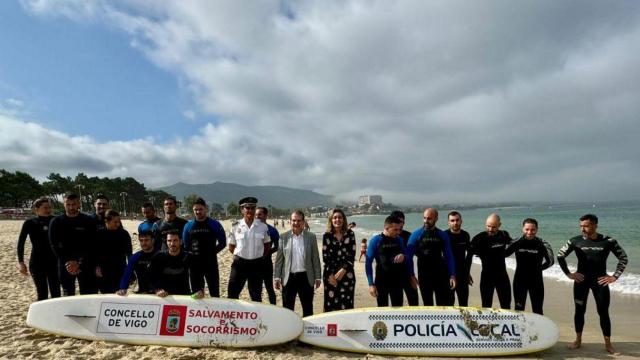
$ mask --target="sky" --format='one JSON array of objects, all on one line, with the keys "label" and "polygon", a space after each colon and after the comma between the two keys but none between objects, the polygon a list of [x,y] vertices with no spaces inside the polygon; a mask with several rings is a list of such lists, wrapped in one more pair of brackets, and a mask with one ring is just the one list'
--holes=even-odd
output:
[{"label": "sky", "polygon": [[640,71],[640,1],[375,1],[177,1],[24,0],[0,2],[0,169],[26,171],[42,181],[51,171],[74,177],[78,172],[101,177],[132,176],[151,188],[182,182],[198,184],[220,181],[251,185],[278,185],[312,190],[354,202],[362,194],[381,194],[384,201],[396,204],[526,201],[592,201],[640,199]]}]

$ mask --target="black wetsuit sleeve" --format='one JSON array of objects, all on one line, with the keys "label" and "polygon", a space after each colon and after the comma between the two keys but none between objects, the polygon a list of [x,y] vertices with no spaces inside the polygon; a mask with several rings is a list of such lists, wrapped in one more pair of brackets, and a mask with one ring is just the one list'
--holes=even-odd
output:
[{"label": "black wetsuit sleeve", "polygon": [[571,239],[558,251],[557,257],[558,263],[564,273],[567,275],[570,273],[566,260],[566,258],[570,253],[574,251],[574,241],[575,240]]},{"label": "black wetsuit sleeve", "polygon": [[132,254],[132,240],[130,235],[128,231],[125,230],[124,232],[125,242],[124,247],[125,245],[125,252],[127,259],[127,264],[131,258]]},{"label": "black wetsuit sleeve", "polygon": [[190,280],[192,293],[195,293],[199,291],[204,290],[204,278],[199,269],[200,267],[194,262],[194,257],[187,255],[188,259],[187,258],[188,263]]},{"label": "black wetsuit sleeve", "polygon": [[524,239],[519,239],[518,241],[512,242],[508,244],[505,250],[505,257],[509,257],[511,255],[519,249]]},{"label": "black wetsuit sleeve", "polygon": [[612,275],[616,278],[620,277],[624,271],[628,262],[628,258],[626,253],[622,247],[618,243],[616,239],[611,239],[608,241],[612,242],[612,251],[617,258],[618,258],[618,262],[615,273]]},{"label": "black wetsuit sleeve", "polygon": [[159,289],[163,289],[164,290],[161,282],[164,265],[163,257],[161,253],[156,253],[153,257],[150,262],[149,269],[150,280],[152,288],[154,292]]},{"label": "black wetsuit sleeve", "polygon": [[62,238],[61,240],[60,232],[61,222],[60,218],[53,218],[49,225],[49,239],[51,246],[52,251],[56,258],[64,262],[65,261],[64,254],[61,248],[61,244]]},{"label": "black wetsuit sleeve", "polygon": [[554,263],[553,251],[549,243],[544,241],[541,241],[541,247],[540,251],[542,252],[543,256],[542,270],[544,270],[552,266]]},{"label": "black wetsuit sleeve", "polygon": [[470,271],[472,263],[473,257],[475,255],[479,255],[479,237],[476,235],[471,241],[467,255],[465,259],[465,266],[467,275]]},{"label": "black wetsuit sleeve", "polygon": [[25,262],[24,261],[24,254],[25,244],[27,236],[29,233],[29,225],[30,221],[28,220],[23,223],[20,234],[19,235],[17,245],[17,253],[18,261],[21,263]]}]

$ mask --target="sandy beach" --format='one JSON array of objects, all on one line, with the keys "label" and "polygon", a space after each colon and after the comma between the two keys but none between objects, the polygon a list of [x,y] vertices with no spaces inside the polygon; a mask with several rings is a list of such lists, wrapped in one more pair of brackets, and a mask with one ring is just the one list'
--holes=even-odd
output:
[{"label": "sandy beach", "polygon": [[[60,337],[40,332],[26,326],[25,320],[30,302],[35,301],[35,290],[30,277],[20,275],[16,268],[16,242],[23,221],[0,221],[0,260],[3,271],[0,285],[2,322],[0,326],[0,358],[117,359],[266,359],[299,359],[312,357],[317,359],[384,358],[376,356],[331,351],[307,346],[299,346],[294,342],[272,347],[244,350],[209,348],[185,348],[154,346],[136,346],[102,342],[96,342]],[[583,338],[583,348],[571,351],[566,347],[574,338],[572,288],[570,283],[545,279],[545,314],[556,322],[560,329],[560,340],[555,346],[541,353],[529,355],[523,358],[551,358],[558,359],[573,358],[602,359],[611,357],[604,349],[594,301],[590,294]],[[610,311],[613,329],[612,340],[620,355],[615,357],[624,359],[640,358],[640,334],[637,329],[640,322],[640,296],[612,293]],[[356,264],[357,284],[356,307],[375,306],[375,300],[368,295],[363,262]],[[225,250],[219,255],[220,270],[221,296],[225,297],[232,256]],[[480,306],[478,286],[471,287],[470,306]],[[314,309],[316,313],[322,312],[322,288],[316,291]],[[124,221],[125,228],[133,234],[139,222]],[[473,273],[474,279],[479,279],[478,267],[474,265]],[[31,246],[27,240],[26,260]],[[240,298],[248,299],[246,288]],[[224,225],[228,231],[230,224],[227,220]],[[302,313],[298,303],[295,311]],[[265,293],[262,298],[265,303],[267,298]],[[134,238],[134,250],[138,247]],[[499,304],[496,297],[493,304]],[[282,304],[279,296],[277,304]]]}]

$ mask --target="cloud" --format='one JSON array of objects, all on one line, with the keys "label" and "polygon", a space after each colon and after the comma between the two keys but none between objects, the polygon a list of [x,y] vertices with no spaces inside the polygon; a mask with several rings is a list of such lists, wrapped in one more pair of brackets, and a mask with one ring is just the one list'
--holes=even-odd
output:
[{"label": "cloud", "polygon": [[[215,116],[218,122],[204,126],[197,135],[162,145],[151,140],[97,144],[88,138],[74,138],[39,127],[39,135],[73,145],[61,150],[64,159],[82,156],[97,173],[133,176],[156,186],[180,181],[201,183],[219,180],[251,184],[277,184],[308,188],[353,199],[363,191],[380,193],[393,203],[458,201],[619,199],[638,198],[640,187],[630,180],[640,176],[640,149],[637,145],[640,81],[635,68],[640,50],[640,3],[569,2],[539,1],[515,5],[503,1],[467,2],[304,1],[247,3],[234,1],[161,2],[140,0],[132,2],[23,1],[23,6],[35,15],[63,16],[76,21],[90,21],[129,33],[131,45],[143,53],[150,62],[184,80],[200,108],[196,112]],[[5,118],[5,124],[32,129],[35,125]],[[96,148],[111,150],[108,157],[94,155]],[[57,165],[75,171],[69,160]],[[33,172],[47,165],[33,161]],[[36,159],[34,150],[22,160]]]}]

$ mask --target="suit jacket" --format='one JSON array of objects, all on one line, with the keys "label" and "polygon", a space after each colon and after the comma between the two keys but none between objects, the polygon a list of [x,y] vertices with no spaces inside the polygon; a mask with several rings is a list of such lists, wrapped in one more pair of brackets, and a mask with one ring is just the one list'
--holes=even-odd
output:
[{"label": "suit jacket", "polygon": [[[320,258],[317,245],[317,240],[315,234],[305,230],[302,233],[304,241],[304,251],[305,257],[304,264],[309,284],[313,287],[316,279],[322,279]],[[293,232],[290,230],[281,235],[280,245],[277,251],[276,260],[274,266],[274,279],[282,279],[282,284],[286,286],[291,272],[292,260],[292,244]]]}]

